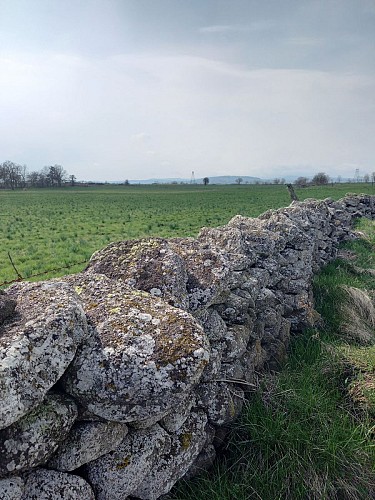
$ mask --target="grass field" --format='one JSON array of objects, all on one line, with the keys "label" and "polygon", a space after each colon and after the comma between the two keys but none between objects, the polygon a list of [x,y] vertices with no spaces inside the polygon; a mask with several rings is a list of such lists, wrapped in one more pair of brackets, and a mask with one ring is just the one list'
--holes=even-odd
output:
[{"label": "grass field", "polygon": [[[276,208],[288,205],[290,200],[285,186],[263,185],[217,186],[190,185],[114,186],[83,188],[79,187],[56,190],[0,191],[1,216],[0,221],[0,283],[17,278],[8,257],[9,252],[20,274],[26,278],[34,274],[88,260],[93,252],[113,241],[151,236],[195,236],[202,226],[218,226],[226,223],[235,215],[256,216],[270,208]],[[307,188],[296,190],[301,200],[310,197],[322,198],[330,196],[336,200],[349,192],[375,193],[375,188],[368,184],[339,185]],[[50,273],[44,277],[58,276],[71,272],[76,272],[83,268],[82,264],[69,269]]]}]

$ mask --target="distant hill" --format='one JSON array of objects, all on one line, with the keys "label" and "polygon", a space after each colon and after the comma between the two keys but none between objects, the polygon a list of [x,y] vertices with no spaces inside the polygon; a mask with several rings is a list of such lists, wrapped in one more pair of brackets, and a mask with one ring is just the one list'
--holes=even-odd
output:
[{"label": "distant hill", "polygon": [[[253,183],[262,181],[263,180],[257,177],[247,176],[235,176],[218,176],[208,177],[210,184],[236,184],[236,179],[241,178],[243,184],[248,183]],[[132,184],[158,184],[185,183],[190,184],[191,180],[182,178],[166,178],[160,179],[152,178],[154,179],[136,180],[128,180]],[[203,184],[203,178],[199,178],[195,180],[195,184]]]}]

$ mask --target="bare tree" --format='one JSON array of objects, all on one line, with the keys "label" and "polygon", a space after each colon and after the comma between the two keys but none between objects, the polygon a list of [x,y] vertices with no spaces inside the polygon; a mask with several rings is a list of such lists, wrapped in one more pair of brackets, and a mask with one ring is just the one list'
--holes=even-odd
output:
[{"label": "bare tree", "polygon": [[48,177],[50,186],[55,187],[61,187],[62,183],[65,181],[67,174],[66,172],[61,165],[56,164],[53,166],[46,167],[48,168],[48,172],[47,177]]},{"label": "bare tree", "polygon": [[308,178],[306,177],[301,177],[303,176],[299,177],[294,181],[294,183],[295,185],[301,187],[306,187],[306,186],[308,183]]},{"label": "bare tree", "polygon": [[312,183],[318,185],[325,185],[329,183],[329,176],[323,172],[319,172],[318,174],[314,175],[313,180],[312,178]]},{"label": "bare tree", "polygon": [[369,183],[370,179],[370,177],[368,173],[366,173],[365,175],[364,173],[363,180],[365,183]]},{"label": "bare tree", "polygon": [[235,181],[239,186],[243,181],[244,180],[240,177],[238,177]]},{"label": "bare tree", "polygon": [[209,179],[208,177],[204,177],[203,180],[204,185],[207,186],[209,183]]},{"label": "bare tree", "polygon": [[274,184],[277,185],[281,183],[281,182],[280,178],[275,178],[273,181]]},{"label": "bare tree", "polygon": [[36,171],[32,171],[27,174],[27,184],[31,187],[40,187],[40,179],[41,175],[40,173]]},{"label": "bare tree", "polygon": [[22,179],[22,166],[10,161],[4,161],[0,166],[0,179],[2,180],[4,188],[9,188],[13,190],[21,185]]}]

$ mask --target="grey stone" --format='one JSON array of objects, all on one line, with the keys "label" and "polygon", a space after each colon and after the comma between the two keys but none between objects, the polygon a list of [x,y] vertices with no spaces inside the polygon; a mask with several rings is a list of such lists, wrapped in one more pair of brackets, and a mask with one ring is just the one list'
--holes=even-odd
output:
[{"label": "grey stone", "polygon": [[14,313],[16,305],[16,301],[13,299],[9,298],[7,294],[4,291],[0,290],[0,324],[1,324],[6,320],[11,317]]},{"label": "grey stone", "polygon": [[53,454],[62,440],[66,437],[78,414],[76,405],[73,400],[65,395],[55,394],[48,394],[41,405],[15,423],[0,432],[0,477],[20,472],[43,463]]},{"label": "grey stone", "polygon": [[15,284],[8,289],[8,297],[17,301],[16,313],[13,319],[0,327],[0,429],[9,426],[41,403],[47,392],[62,375],[73,358],[79,345],[87,333],[86,319],[78,298],[72,289],[64,283],[41,282]]},{"label": "grey stone", "polygon": [[249,341],[252,330],[252,328],[248,326],[240,325],[234,325],[229,328],[225,337],[223,340],[225,347],[223,350],[222,359],[223,362],[228,362],[233,361],[240,358],[245,353],[247,345]]},{"label": "grey stone", "polygon": [[96,500],[91,486],[81,477],[61,472],[43,469],[36,469],[27,475],[24,492],[21,500]]},{"label": "grey stone", "polygon": [[189,480],[202,473],[207,470],[209,470],[212,466],[216,457],[216,452],[215,448],[211,443],[205,447],[197,457],[186,473],[183,477],[184,480]]},{"label": "grey stone", "polygon": [[137,487],[133,495],[143,500],[155,500],[165,493],[169,492],[175,483],[184,475],[200,453],[207,439],[206,427],[207,423],[207,416],[202,412],[193,412],[178,431],[171,436],[171,447],[168,453],[159,457],[147,476]]},{"label": "grey stone", "polygon": [[204,409],[207,413],[210,423],[214,425],[223,425],[235,420],[240,413],[244,402],[244,395],[243,390],[232,384],[224,383],[216,383],[212,383],[200,384],[196,390],[197,398],[197,407]]},{"label": "grey stone", "polygon": [[21,500],[24,488],[24,481],[20,477],[15,476],[3,479],[0,479],[0,500]]},{"label": "grey stone", "polygon": [[134,431],[127,436],[117,448],[117,449],[101,457],[85,466],[85,473],[95,492],[97,500],[124,500],[129,495],[134,495],[137,488],[146,477],[149,482],[151,471],[162,455],[169,453],[170,449],[171,440],[167,432],[157,424],[149,429]]},{"label": "grey stone", "polygon": [[87,463],[92,461],[109,452],[116,448],[126,436],[128,429],[126,425],[115,422],[79,422],[74,425],[68,436],[60,445],[57,451],[48,461],[48,467],[61,471],[72,471]]},{"label": "grey stone", "polygon": [[110,278],[123,281],[131,287],[142,290],[163,298],[167,302],[173,305],[185,309],[189,306],[186,288],[187,276],[183,260],[173,249],[169,241],[161,238],[148,238],[143,239],[113,243],[92,255],[88,268],[89,271],[105,275]]},{"label": "grey stone", "polygon": [[188,394],[185,400],[178,405],[166,416],[160,421],[160,425],[166,430],[170,433],[176,432],[183,426],[185,422],[189,417],[192,406],[195,405],[195,396],[192,394]]},{"label": "grey stone", "polygon": [[61,381],[67,392],[71,394],[91,412],[107,419],[123,422],[138,422],[159,416],[161,418],[185,397],[186,393],[197,383],[209,359],[209,344],[202,328],[191,315],[184,311],[170,306],[161,300],[144,292],[132,290],[120,281],[116,282],[99,274],[87,274],[70,277],[69,282],[74,284],[79,293],[89,320],[91,337],[80,349]]},{"label": "grey stone", "polygon": [[173,249],[184,261],[188,276],[187,288],[189,300],[189,310],[194,312],[202,308],[206,308],[211,305],[224,302],[226,297],[229,293],[229,283],[231,276],[231,267],[226,255],[205,244],[202,244],[199,240],[187,239],[172,239],[170,243]]}]

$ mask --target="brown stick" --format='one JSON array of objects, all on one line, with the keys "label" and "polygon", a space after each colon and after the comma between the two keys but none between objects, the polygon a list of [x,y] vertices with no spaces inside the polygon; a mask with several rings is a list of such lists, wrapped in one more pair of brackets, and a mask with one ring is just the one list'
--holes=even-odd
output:
[{"label": "brown stick", "polygon": [[18,280],[23,280],[23,277],[22,276],[17,269],[14,263],[10,254],[10,252],[8,252],[8,256],[12,266],[18,277]]}]

